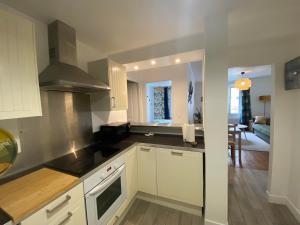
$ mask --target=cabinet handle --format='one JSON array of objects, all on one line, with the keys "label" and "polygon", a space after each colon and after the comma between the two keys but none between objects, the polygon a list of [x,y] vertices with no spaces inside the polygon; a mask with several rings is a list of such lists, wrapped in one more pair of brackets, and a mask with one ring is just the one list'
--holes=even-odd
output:
[{"label": "cabinet handle", "polygon": [[141,147],[140,150],[143,151],[148,152],[152,149],[148,148]]},{"label": "cabinet handle", "polygon": [[114,225],[118,224],[118,222],[120,218],[119,216],[115,216],[115,220],[113,224]]},{"label": "cabinet handle", "polygon": [[62,220],[62,221],[57,224],[58,225],[62,225],[66,223],[66,222],[74,215],[70,212],[69,211],[67,217]]},{"label": "cabinet handle", "polygon": [[183,153],[182,152],[178,152],[172,151],[171,154],[175,156],[183,156]]},{"label": "cabinet handle", "polygon": [[50,209],[48,209],[46,210],[47,214],[52,214],[56,211],[62,206],[66,203],[71,199],[71,196],[69,195],[67,195],[65,199],[66,200],[64,200],[56,206],[54,208]]},{"label": "cabinet handle", "polygon": [[115,97],[112,97],[112,108],[115,108],[116,106],[116,101]]}]

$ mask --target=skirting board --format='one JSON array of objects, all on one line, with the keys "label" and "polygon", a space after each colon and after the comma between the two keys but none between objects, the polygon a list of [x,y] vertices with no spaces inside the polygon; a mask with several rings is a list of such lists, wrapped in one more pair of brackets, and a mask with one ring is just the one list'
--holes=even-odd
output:
[{"label": "skirting board", "polygon": [[191,214],[199,216],[202,216],[202,207],[199,207],[183,203],[177,201],[171,200],[164,198],[141,192],[138,192],[136,196],[136,198],[144,200],[150,202],[167,207],[175,209]]},{"label": "skirting board", "polygon": [[225,223],[227,224],[220,223],[206,219],[205,220],[205,225],[228,225],[228,223]]},{"label": "skirting board", "polygon": [[267,191],[268,200],[270,203],[286,205],[291,212],[295,217],[300,224],[300,210],[292,203],[288,197],[284,196],[274,195]]}]

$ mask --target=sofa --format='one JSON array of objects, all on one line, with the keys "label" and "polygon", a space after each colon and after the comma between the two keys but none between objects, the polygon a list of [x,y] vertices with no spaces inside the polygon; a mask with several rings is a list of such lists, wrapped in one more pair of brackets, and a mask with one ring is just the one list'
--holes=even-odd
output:
[{"label": "sofa", "polygon": [[270,143],[270,119],[267,119],[266,123],[265,124],[255,123],[255,121],[252,125],[252,127],[253,133],[254,133],[259,137],[268,143]]}]

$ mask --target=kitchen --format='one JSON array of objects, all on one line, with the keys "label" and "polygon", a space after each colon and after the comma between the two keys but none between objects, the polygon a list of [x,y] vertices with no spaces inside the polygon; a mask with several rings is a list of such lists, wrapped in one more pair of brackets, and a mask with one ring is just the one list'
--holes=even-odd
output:
[{"label": "kitchen", "polygon": [[[163,132],[157,132],[157,126],[144,129],[133,127],[120,117],[115,121],[107,120],[108,124],[95,124],[95,116],[91,111],[127,111],[127,75],[122,64],[107,59],[89,60],[86,66],[88,73],[77,67],[77,46],[75,29],[60,21],[51,22],[46,29],[7,6],[2,6],[1,11],[1,33],[6,34],[1,37],[1,62],[5,62],[1,74],[3,82],[1,89],[1,108],[0,112],[1,128],[9,131],[12,135],[5,131],[1,132],[10,140],[14,150],[6,163],[0,162],[9,170],[1,178],[0,194],[1,220],[2,224],[19,224],[23,225],[46,224],[72,224],[77,225],[120,224],[137,199],[168,207],[195,216],[201,222],[204,209],[204,142],[203,133],[196,131],[195,141],[183,142],[181,127],[162,126]],[[40,38],[36,38],[35,33],[38,29],[42,30]],[[153,127],[155,135],[145,136],[144,132],[150,134]],[[50,56],[48,65],[45,55]],[[95,127],[101,130],[95,133]]]}]

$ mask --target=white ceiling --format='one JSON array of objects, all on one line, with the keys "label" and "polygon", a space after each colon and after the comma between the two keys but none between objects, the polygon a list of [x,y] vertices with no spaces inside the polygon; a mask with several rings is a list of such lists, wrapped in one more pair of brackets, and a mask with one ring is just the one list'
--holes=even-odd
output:
[{"label": "white ceiling", "polygon": [[199,11],[201,5],[199,0],[122,0],[91,0],[87,1],[83,0],[1,0],[5,3],[26,13],[43,22],[48,23],[55,19],[59,19],[75,28],[77,32],[78,39],[86,43],[96,47],[103,52],[108,53],[131,49],[148,45],[185,36],[202,31],[201,14]]},{"label": "white ceiling", "polygon": [[270,77],[272,73],[272,69],[271,65],[263,65],[265,66],[247,67],[241,67],[229,68],[228,71],[228,80],[229,82],[233,82],[236,80],[241,78],[241,72],[245,72],[246,73],[242,76],[248,78],[249,78]]},{"label": "white ceiling", "polygon": [[198,33],[203,31],[203,18],[212,8],[223,7],[221,3],[230,2],[231,12],[229,16],[229,45],[236,45],[273,38],[281,38],[287,36],[300,34],[299,24],[300,18],[300,0],[229,0],[225,1],[201,0],[93,0],[86,1],[80,0],[0,0],[1,2],[11,6],[43,22],[48,23],[55,19],[59,19],[74,27],[77,31],[78,39],[96,48],[104,54],[123,51],[150,45]]},{"label": "white ceiling", "polygon": [[[187,52],[168,56],[150,59],[132,63],[126,64],[124,64],[128,72],[135,71],[136,71],[135,67],[137,67],[139,71],[141,70],[152,69],[167,66],[179,64],[194,62],[203,60],[203,51],[201,50],[197,50],[195,51]],[[152,61],[155,61],[155,65],[151,64]],[[177,59],[181,60],[179,61],[181,62],[176,62]]]}]

